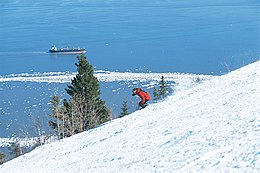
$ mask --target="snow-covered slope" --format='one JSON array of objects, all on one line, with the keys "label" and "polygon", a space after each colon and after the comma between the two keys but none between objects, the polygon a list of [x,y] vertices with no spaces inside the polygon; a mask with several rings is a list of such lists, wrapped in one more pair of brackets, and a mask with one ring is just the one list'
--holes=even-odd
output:
[{"label": "snow-covered slope", "polygon": [[53,172],[57,173],[72,172],[113,172],[223,172],[260,172],[260,61],[259,61],[223,76],[209,80],[197,86],[169,97],[163,102],[151,105],[144,109],[119,119],[114,120],[99,127],[63,140],[40,147],[25,155],[15,159],[0,166],[0,172],[8,173],[17,171],[26,173],[31,172]]}]

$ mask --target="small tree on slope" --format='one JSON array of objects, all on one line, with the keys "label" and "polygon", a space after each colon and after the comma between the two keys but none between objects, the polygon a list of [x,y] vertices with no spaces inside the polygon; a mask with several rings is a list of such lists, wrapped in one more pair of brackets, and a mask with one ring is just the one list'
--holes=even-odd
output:
[{"label": "small tree on slope", "polygon": [[162,99],[167,96],[167,94],[171,92],[171,91],[167,86],[165,81],[164,76],[162,76],[160,81],[159,83],[160,87],[159,85],[159,91],[155,86],[153,90],[154,100],[158,100]]},{"label": "small tree on slope", "polygon": [[129,111],[129,108],[127,104],[127,100],[125,100],[127,99],[123,100],[123,105],[122,106],[124,107],[121,108],[122,112],[121,113],[120,118],[124,116],[129,114],[128,109]]},{"label": "small tree on slope", "polygon": [[160,86],[159,95],[163,98],[166,96],[167,92],[167,86],[165,81],[164,76],[161,77]]},{"label": "small tree on slope", "polygon": [[63,102],[63,107],[62,107],[58,117],[60,124],[64,124],[63,125],[65,136],[70,136],[77,133],[93,128],[100,124],[101,124],[109,120],[109,113],[110,113],[103,100],[100,99],[100,95],[99,84],[97,79],[94,75],[94,71],[92,67],[86,59],[85,55],[80,55],[82,56],[78,56],[78,63],[76,63],[77,69],[77,75],[72,80],[71,85],[68,85],[67,89],[65,89],[71,98],[69,101],[65,100]]}]

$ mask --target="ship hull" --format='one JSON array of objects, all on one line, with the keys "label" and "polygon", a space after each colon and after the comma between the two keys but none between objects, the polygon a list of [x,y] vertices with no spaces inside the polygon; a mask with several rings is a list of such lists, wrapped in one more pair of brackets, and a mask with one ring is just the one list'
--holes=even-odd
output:
[{"label": "ship hull", "polygon": [[54,54],[82,54],[86,53],[86,50],[85,49],[82,49],[78,50],[49,50],[49,53]]}]

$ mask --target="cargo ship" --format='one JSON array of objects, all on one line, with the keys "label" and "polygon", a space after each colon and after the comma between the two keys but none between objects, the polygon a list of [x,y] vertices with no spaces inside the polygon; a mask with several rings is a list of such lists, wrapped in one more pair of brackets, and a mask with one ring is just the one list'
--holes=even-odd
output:
[{"label": "cargo ship", "polygon": [[72,49],[67,48],[63,48],[59,49],[55,46],[51,46],[53,47],[49,50],[49,53],[58,54],[82,54],[86,53],[86,52],[85,48],[78,48],[80,47],[76,48],[72,48]]}]

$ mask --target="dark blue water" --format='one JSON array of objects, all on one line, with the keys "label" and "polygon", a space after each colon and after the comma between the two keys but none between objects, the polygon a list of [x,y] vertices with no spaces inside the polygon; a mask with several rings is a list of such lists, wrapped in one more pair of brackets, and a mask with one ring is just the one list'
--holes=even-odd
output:
[{"label": "dark blue water", "polygon": [[167,1],[157,0],[153,1],[143,0],[124,0],[101,0],[97,1],[83,0],[63,0],[53,1],[47,0],[43,2],[36,0],[9,0],[0,2],[0,74],[5,74],[35,71],[73,71],[75,58],[66,56],[53,57],[45,53],[54,44],[59,47],[81,46],[86,48],[88,57],[91,63],[99,69],[117,70],[121,71],[132,70],[145,67],[153,72],[185,72],[209,74],[213,73],[218,74],[226,72],[225,63],[233,70],[258,59],[260,51],[260,24],[259,20],[260,2],[256,0],[222,0],[217,2],[210,0],[203,1],[191,0],[186,1],[172,0]]},{"label": "dark blue water", "polygon": [[[85,47],[87,51],[87,58],[96,70],[125,71],[134,71],[138,69],[155,72],[177,72],[219,75],[243,66],[259,59],[260,51],[260,0],[220,0],[216,2],[212,0],[199,1],[195,0],[170,0],[166,1],[160,0],[149,1],[143,0],[60,0],[53,1],[47,0],[42,2],[38,0],[6,0],[0,2],[0,76],[12,74],[43,72],[54,72],[75,71],[76,55],[51,55],[45,52],[54,44],[58,47],[71,47],[76,46]],[[31,121],[33,116],[47,117],[48,111],[48,104],[51,95],[56,94],[64,95],[65,84],[30,83],[16,82],[0,83],[0,121],[0,137],[9,135],[19,127]],[[110,108],[118,114],[123,97],[128,97],[131,93],[128,85],[113,83],[101,83],[101,90],[102,96],[106,101]],[[115,95],[111,95],[111,90],[119,88],[126,88]],[[130,104],[134,107],[135,102],[130,100]]]}]

